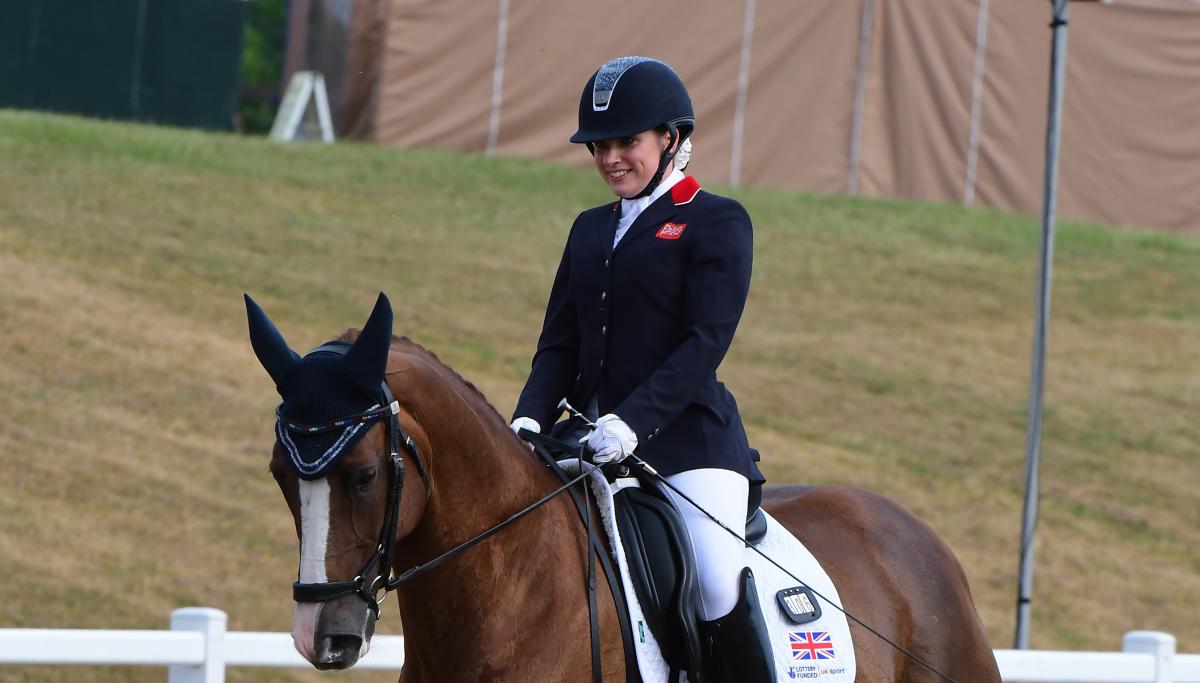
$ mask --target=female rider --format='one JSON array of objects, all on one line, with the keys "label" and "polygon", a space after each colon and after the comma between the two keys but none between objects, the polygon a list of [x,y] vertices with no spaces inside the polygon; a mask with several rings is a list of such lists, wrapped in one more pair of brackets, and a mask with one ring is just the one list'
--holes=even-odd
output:
[{"label": "female rider", "polygon": [[[622,57],[605,63],[587,82],[580,101],[579,126],[570,142],[586,144],[601,177],[619,200],[580,213],[572,228],[554,281],[530,376],[518,401],[511,427],[539,431],[560,416],[559,402],[564,396],[597,423],[584,440],[595,453],[595,463],[617,462],[634,452],[664,475],[667,481],[739,534],[744,534],[749,489],[763,484],[733,397],[714,374],[731,342],[747,298],[752,266],[752,224],[745,210],[737,201],[703,191],[696,180],[681,173],[695,121],[690,97],[678,75],[664,62],[643,57]],[[761,616],[745,608],[754,581],[744,560],[745,546],[696,509],[676,496],[697,560],[705,651],[712,657],[704,666],[722,680],[774,680],[773,661]]]}]

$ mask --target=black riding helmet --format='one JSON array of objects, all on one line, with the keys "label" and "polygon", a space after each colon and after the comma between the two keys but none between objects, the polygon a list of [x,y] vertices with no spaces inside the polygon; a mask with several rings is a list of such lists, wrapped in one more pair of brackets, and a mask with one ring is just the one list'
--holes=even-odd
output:
[{"label": "black riding helmet", "polygon": [[667,165],[673,159],[678,148],[694,129],[695,121],[691,100],[682,81],[672,68],[659,60],[640,56],[625,56],[608,61],[590,77],[582,93],[579,110],[579,129],[569,140],[573,143],[584,143],[594,154],[594,142],[630,136],[666,125],[670,138],[667,149],[661,156],[657,172],[637,197],[648,196],[660,182]]}]

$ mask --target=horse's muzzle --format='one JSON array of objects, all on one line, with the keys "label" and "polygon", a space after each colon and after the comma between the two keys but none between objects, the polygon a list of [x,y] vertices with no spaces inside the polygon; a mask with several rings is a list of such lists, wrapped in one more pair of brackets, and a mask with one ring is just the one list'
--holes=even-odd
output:
[{"label": "horse's muzzle", "polygon": [[354,635],[324,635],[317,638],[315,644],[315,659],[312,663],[318,670],[337,670],[351,668],[358,660],[362,647],[363,639]]},{"label": "horse's muzzle", "polygon": [[308,648],[298,648],[318,670],[335,670],[351,668],[367,652],[375,629],[375,616],[356,595],[351,595],[321,605]]}]

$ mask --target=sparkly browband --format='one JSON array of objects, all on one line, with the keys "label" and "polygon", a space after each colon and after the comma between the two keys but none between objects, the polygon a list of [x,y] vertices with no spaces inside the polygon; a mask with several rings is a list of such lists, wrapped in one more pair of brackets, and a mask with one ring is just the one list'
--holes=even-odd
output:
[{"label": "sparkly browband", "polygon": [[[354,440],[359,431],[383,416],[399,414],[399,405],[396,400],[385,406],[372,405],[370,409],[361,413],[319,425],[307,425],[286,419],[277,408],[276,436],[287,451],[294,467],[303,478],[317,476],[337,460],[347,445]],[[314,462],[308,463],[303,460],[297,446],[291,437],[291,432],[307,435],[332,431],[344,427],[346,428],[336,441]]]},{"label": "sparkly browband", "polygon": [[376,403],[368,410],[358,414],[318,425],[308,425],[290,420],[282,414],[282,405],[276,409],[277,420],[285,425],[289,430],[308,434],[324,432],[347,426],[361,424],[377,419],[390,413],[398,415],[400,410],[398,401],[392,401],[389,405],[381,407]]}]

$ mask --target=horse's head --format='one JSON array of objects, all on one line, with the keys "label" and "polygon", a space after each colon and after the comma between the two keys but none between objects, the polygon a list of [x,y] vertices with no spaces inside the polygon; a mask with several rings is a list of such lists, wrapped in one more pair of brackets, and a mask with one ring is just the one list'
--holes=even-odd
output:
[{"label": "horse's head", "polygon": [[355,340],[351,334],[321,346],[302,357],[290,349],[281,334],[258,305],[246,296],[251,343],[258,358],[273,380],[283,400],[277,411],[276,436],[270,468],[292,512],[300,545],[298,580],[294,586],[295,607],[292,634],[297,650],[320,670],[352,667],[368,648],[378,614],[377,594],[388,587],[394,544],[418,516],[425,495],[418,479],[412,477],[411,495],[402,496],[406,461],[424,477],[424,469],[414,444],[399,424],[399,407],[386,383],[385,374],[391,342],[392,312],[387,298],[381,293],[371,317]]}]

